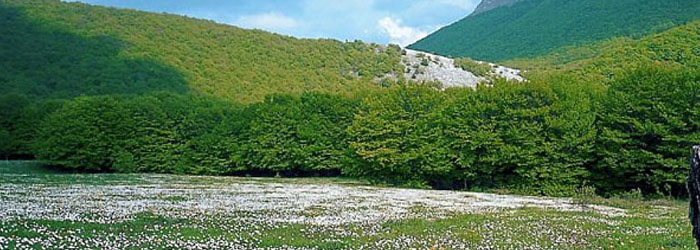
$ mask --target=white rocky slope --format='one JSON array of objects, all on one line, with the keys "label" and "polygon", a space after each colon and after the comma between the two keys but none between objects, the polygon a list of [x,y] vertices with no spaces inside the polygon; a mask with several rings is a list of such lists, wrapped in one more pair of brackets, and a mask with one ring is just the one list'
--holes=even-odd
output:
[{"label": "white rocky slope", "polygon": [[[444,88],[453,87],[470,87],[474,88],[481,82],[489,80],[485,77],[481,77],[457,67],[455,67],[453,59],[446,57],[408,49],[405,49],[406,53],[402,58],[402,62],[406,68],[404,75],[407,79],[417,81],[436,81],[441,82]],[[505,67],[489,63],[492,68],[491,76],[503,77],[509,80],[520,81],[526,80],[520,74],[520,70]],[[428,65],[425,67],[423,59],[427,59]],[[488,63],[486,62],[478,62],[481,63]]]}]

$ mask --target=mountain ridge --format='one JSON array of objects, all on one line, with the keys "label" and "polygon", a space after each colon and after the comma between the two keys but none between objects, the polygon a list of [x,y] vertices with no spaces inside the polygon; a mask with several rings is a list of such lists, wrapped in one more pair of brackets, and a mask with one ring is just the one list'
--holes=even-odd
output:
[{"label": "mountain ridge", "polygon": [[[521,58],[531,58],[545,55],[559,48],[570,46],[578,46],[616,37],[625,37],[638,38],[666,30],[700,18],[700,1],[690,0],[667,1],[645,0],[633,0],[613,1],[601,0],[579,1],[549,0],[530,0],[516,2],[509,7],[495,8],[468,16],[461,20],[442,28],[408,47],[408,48],[451,57],[467,57],[479,60],[497,62]],[[482,2],[480,9],[510,3],[511,1]]]},{"label": "mountain ridge", "polygon": [[486,12],[500,7],[507,6],[512,6],[512,5],[525,0],[482,0],[481,2],[472,13],[470,16],[475,16],[484,12]]}]

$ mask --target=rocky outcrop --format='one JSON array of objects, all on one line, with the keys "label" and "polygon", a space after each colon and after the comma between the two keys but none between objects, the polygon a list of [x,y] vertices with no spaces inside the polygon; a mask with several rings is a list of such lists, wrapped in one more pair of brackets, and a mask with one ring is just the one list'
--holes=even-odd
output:
[{"label": "rocky outcrop", "polygon": [[482,1],[471,15],[472,16],[474,16],[493,9],[504,6],[511,6],[516,3],[519,2],[524,1],[526,0],[482,0]]},{"label": "rocky outcrop", "polygon": [[405,67],[404,75],[406,79],[413,81],[436,81],[441,83],[443,88],[456,87],[468,87],[475,88],[478,84],[489,80],[488,77],[499,77],[509,79],[507,80],[522,81],[526,80],[520,74],[520,70],[509,68],[486,62],[480,62],[478,63],[491,65],[491,71],[487,77],[479,76],[455,66],[453,59],[428,53],[407,49],[405,49],[405,54],[402,58],[402,62]]}]

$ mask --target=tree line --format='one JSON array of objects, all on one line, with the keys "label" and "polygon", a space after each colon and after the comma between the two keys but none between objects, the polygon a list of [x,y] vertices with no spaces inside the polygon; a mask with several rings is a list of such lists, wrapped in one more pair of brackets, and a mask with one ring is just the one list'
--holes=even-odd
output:
[{"label": "tree line", "polygon": [[84,97],[60,101],[29,102],[20,95],[8,94],[0,97],[2,130],[2,154],[7,157],[36,157],[46,163],[83,171],[170,173],[183,174],[279,176],[347,176],[367,179],[375,182],[406,186],[477,190],[503,188],[529,194],[554,195],[571,195],[582,186],[594,186],[603,194],[639,189],[647,193],[683,195],[689,147],[700,142],[700,73],[694,70],[666,69],[649,65],[616,77],[604,85],[564,75],[556,75],[526,83],[516,83],[499,80],[476,89],[440,89],[428,84],[395,84],[382,90],[351,98],[321,93],[308,92],[298,96],[280,94],[267,96],[263,102],[245,105],[198,95],[163,92],[135,95],[111,95]]}]

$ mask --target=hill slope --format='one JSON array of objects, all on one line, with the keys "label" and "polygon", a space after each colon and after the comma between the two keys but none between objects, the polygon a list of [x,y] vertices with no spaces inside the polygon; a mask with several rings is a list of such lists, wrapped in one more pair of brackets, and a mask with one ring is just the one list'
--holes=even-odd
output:
[{"label": "hill slope", "polygon": [[580,47],[572,47],[558,50],[548,55],[531,59],[522,59],[504,62],[508,65],[534,72],[550,72],[555,71],[575,74],[588,77],[612,76],[640,66],[654,64],[670,67],[677,67],[696,68],[700,67],[700,21],[696,21],[660,33],[646,36],[640,39],[618,38]]},{"label": "hill slope", "polygon": [[268,94],[277,93],[298,94],[307,91],[348,94],[377,86],[370,80],[394,72],[404,72],[400,62],[400,50],[396,47],[387,47],[356,42],[344,43],[333,40],[298,39],[255,30],[248,30],[180,16],[94,6],[78,3],[67,3],[51,0],[0,0],[0,70],[0,93],[14,92],[37,98],[49,97],[66,98],[75,96],[123,93],[140,93],[162,90],[176,92],[192,92],[244,103],[260,101]]},{"label": "hill slope", "polygon": [[470,15],[470,16],[474,16],[493,9],[506,6],[511,6],[516,3],[525,0],[482,0],[481,2],[476,8]]},{"label": "hill slope", "polygon": [[653,0],[623,0],[619,1],[599,0],[576,1],[566,0],[527,0],[511,5],[506,5],[475,15],[469,16],[436,32],[412,45],[408,48],[454,57],[470,57],[476,59],[490,61],[500,61],[518,58],[542,56],[558,48],[585,44],[615,37],[629,36],[638,38],[642,36],[659,32],[696,19],[700,19],[700,1],[692,0],[661,1]]}]

